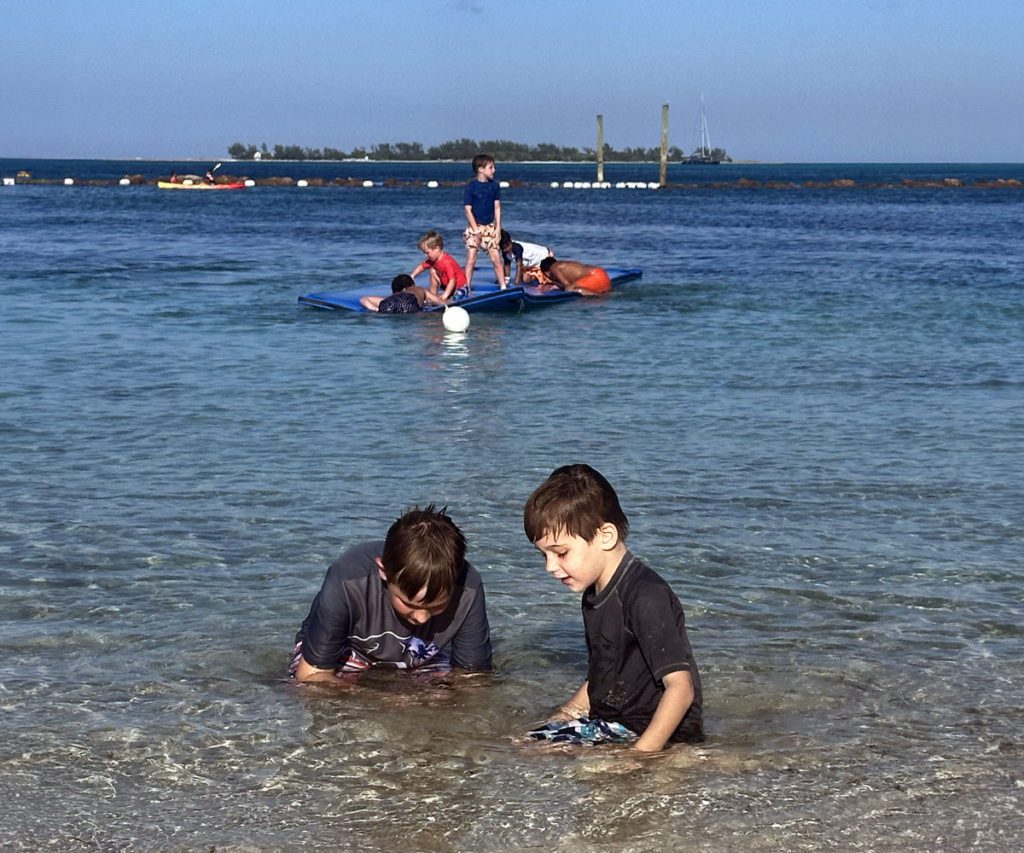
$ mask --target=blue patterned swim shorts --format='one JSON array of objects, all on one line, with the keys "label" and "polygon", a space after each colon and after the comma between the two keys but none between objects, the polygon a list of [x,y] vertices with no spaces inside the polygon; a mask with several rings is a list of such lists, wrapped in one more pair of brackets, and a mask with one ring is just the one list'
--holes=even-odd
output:
[{"label": "blue patterned swim shorts", "polygon": [[636,739],[637,735],[622,724],[615,722],[608,722],[597,718],[582,717],[564,722],[550,722],[539,728],[528,733],[531,738],[558,743],[566,743],[582,745],[592,745],[602,743],[627,743]]}]

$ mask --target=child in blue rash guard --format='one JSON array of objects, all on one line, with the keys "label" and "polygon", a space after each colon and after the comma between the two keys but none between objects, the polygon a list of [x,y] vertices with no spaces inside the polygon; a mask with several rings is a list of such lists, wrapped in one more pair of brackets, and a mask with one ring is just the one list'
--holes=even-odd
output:
[{"label": "child in blue rash guard", "polygon": [[289,675],[300,682],[336,682],[342,674],[361,671],[376,664],[405,670],[434,671],[455,668],[474,671],[491,669],[491,646],[483,587],[479,574],[465,558],[466,543],[462,533],[445,511],[429,506],[404,513],[389,529],[384,541],[370,541],[349,549],[332,564],[296,636]]},{"label": "child in blue rash guard", "polygon": [[465,266],[466,286],[471,288],[477,254],[481,248],[490,256],[500,288],[505,288],[507,283],[503,274],[503,262],[499,248],[501,227],[500,185],[493,179],[496,168],[494,158],[487,154],[477,154],[471,163],[476,177],[465,186],[463,203],[467,226],[464,232],[467,254]]},{"label": "child in blue rash guard", "polygon": [[542,728],[530,733],[534,738],[581,743],[607,741],[631,742],[641,752],[657,752],[670,742],[702,742],[702,686],[686,630],[683,609],[669,585],[626,548],[628,521],[609,482],[589,465],[577,464],[557,468],[529,498],[524,508],[524,529],[531,542],[545,556],[547,572],[574,592],[582,593],[582,607],[589,658],[587,680]]}]

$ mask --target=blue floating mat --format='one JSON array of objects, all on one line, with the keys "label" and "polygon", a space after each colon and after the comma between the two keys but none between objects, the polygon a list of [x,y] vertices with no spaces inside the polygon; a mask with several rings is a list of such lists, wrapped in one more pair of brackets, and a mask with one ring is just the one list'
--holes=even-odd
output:
[{"label": "blue floating mat", "polygon": [[[475,277],[470,296],[450,303],[457,304],[471,313],[486,312],[517,312],[531,308],[584,298],[574,291],[564,291],[558,288],[543,288],[532,285],[500,289],[496,281],[482,281]],[[359,303],[363,296],[387,297],[391,292],[390,283],[370,285],[349,290],[308,293],[297,298],[300,304],[328,310],[345,310],[361,313],[373,313]],[[615,290],[621,285],[641,278],[643,272],[637,268],[604,267]],[[442,311],[445,306],[431,306],[425,308],[423,313]],[[387,314],[379,316],[409,316]]]}]

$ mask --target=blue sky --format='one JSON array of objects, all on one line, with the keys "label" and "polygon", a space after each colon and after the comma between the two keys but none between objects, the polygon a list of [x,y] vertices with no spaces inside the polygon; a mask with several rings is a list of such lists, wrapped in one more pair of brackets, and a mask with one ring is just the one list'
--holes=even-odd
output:
[{"label": "blue sky", "polygon": [[350,149],[382,142],[417,141],[429,145],[460,137],[594,146],[596,114],[604,114],[605,140],[614,147],[659,145],[661,103],[671,103],[670,141],[689,151],[697,145],[700,95],[704,93],[712,142],[738,158],[790,162],[1021,162],[1024,143],[1024,114],[1020,93],[1024,79],[1024,3],[1019,0],[648,0],[641,2],[530,0],[178,0],[0,0],[0,157],[222,158],[232,141]]}]

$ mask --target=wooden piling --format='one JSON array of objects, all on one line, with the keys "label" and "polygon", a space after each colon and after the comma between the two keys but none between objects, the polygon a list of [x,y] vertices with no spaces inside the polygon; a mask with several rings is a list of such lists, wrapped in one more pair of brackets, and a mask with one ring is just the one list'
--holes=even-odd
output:
[{"label": "wooden piling", "polygon": [[599,183],[604,181],[604,157],[603,150],[604,146],[603,123],[603,114],[597,114],[597,170],[596,179]]},{"label": "wooden piling", "polygon": [[669,140],[669,105],[666,101],[662,107],[661,138],[659,180],[659,187],[664,188],[667,183],[667,167]]}]

